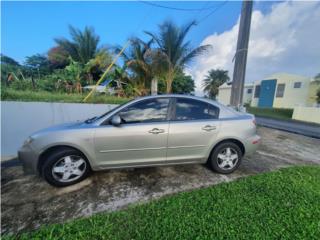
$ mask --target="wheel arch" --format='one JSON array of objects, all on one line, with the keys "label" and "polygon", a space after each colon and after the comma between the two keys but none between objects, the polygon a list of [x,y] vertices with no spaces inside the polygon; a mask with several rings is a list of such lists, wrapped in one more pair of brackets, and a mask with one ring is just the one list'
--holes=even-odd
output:
[{"label": "wheel arch", "polygon": [[226,139],[222,139],[216,142],[211,149],[207,159],[209,159],[209,158],[214,150],[221,144],[223,144],[221,143],[231,142],[237,145],[241,149],[242,155],[243,157],[245,154],[245,147],[244,143],[240,140],[235,138],[224,138]]},{"label": "wheel arch", "polygon": [[75,150],[81,153],[86,159],[89,165],[89,166],[91,170],[91,166],[90,161],[87,155],[80,149],[74,146],[67,145],[63,144],[59,145],[54,145],[47,148],[43,151],[42,152],[39,156],[37,166],[37,170],[40,175],[42,174],[41,171],[41,169],[47,157],[54,152],[58,150],[69,149]]}]

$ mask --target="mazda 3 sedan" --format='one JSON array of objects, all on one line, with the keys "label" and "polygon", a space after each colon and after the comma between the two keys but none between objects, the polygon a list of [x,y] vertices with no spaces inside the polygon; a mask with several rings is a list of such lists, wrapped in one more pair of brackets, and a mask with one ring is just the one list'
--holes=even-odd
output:
[{"label": "mazda 3 sedan", "polygon": [[207,163],[216,172],[226,174],[233,172],[238,168],[244,155],[254,153],[260,141],[260,137],[256,133],[256,128],[254,116],[249,114],[238,112],[209,99],[180,95],[162,95],[140,98],[119,106],[103,115],[89,119],[83,122],[77,122],[60,125],[41,130],[30,136],[18,152],[19,159],[23,162],[24,172],[40,174],[49,184],[61,187],[76,183],[86,178],[91,171],[119,168],[129,168],[183,164],[202,164]]}]

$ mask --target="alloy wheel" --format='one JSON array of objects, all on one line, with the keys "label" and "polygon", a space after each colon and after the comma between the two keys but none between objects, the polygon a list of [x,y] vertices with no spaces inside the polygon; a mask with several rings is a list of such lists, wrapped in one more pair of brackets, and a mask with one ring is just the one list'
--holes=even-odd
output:
[{"label": "alloy wheel", "polygon": [[69,182],[74,181],[82,177],[85,172],[87,167],[87,163],[86,162],[82,157],[74,155],[69,155],[71,156],[65,156],[57,161],[53,166],[52,169],[52,175],[54,179],[60,182]]},{"label": "alloy wheel", "polygon": [[238,154],[236,150],[230,147],[228,147],[223,149],[222,149],[217,156],[217,161],[219,168],[223,169],[224,170],[228,170],[232,169],[236,166],[239,159],[239,158]]}]

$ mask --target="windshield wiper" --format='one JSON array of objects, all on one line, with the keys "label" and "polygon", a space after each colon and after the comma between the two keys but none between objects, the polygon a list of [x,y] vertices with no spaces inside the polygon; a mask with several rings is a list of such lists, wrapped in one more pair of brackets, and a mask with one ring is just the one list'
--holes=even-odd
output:
[{"label": "windshield wiper", "polygon": [[91,123],[98,117],[96,116],[92,118],[90,118],[84,121],[86,123]]}]

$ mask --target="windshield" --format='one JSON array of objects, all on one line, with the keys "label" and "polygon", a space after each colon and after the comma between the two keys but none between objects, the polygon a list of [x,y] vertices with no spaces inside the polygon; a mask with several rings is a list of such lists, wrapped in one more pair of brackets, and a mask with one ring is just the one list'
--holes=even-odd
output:
[{"label": "windshield", "polygon": [[92,118],[90,118],[86,120],[85,119],[85,123],[92,123],[103,118],[112,112],[115,111],[126,104],[132,101],[134,100],[132,100],[126,103],[122,104],[121,104],[110,110],[99,116],[96,116]]}]

